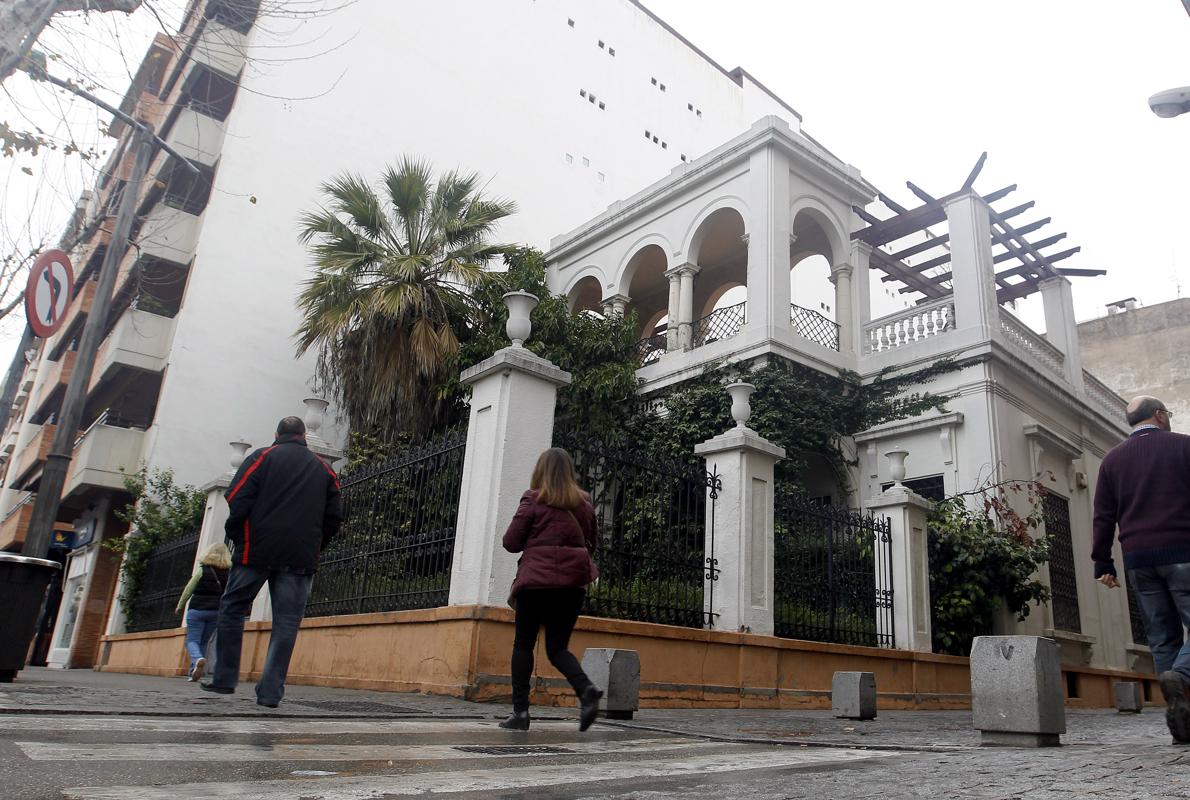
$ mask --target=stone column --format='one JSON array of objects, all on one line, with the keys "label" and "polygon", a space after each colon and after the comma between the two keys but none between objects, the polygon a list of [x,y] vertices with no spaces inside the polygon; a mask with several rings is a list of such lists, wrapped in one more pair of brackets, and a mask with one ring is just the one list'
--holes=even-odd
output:
[{"label": "stone column", "polygon": [[[926,517],[931,503],[896,481],[892,487],[871,499],[867,506],[872,513],[890,518],[891,525],[891,565],[877,553],[877,585],[887,585],[890,577],[893,594],[892,622],[897,649],[932,652],[932,645]],[[878,633],[888,633],[886,620],[878,614]]]},{"label": "stone column", "polygon": [[622,318],[626,312],[627,305],[630,301],[629,296],[622,294],[616,294],[606,298],[602,302],[603,312],[606,317],[616,316]]},{"label": "stone column", "polygon": [[786,455],[784,450],[745,426],[750,410],[746,398],[753,388],[747,384],[734,384],[728,388],[733,394],[733,416],[737,421],[736,427],[696,446],[695,452],[705,458],[708,471],[717,474],[722,484],[716,500],[708,496],[706,557],[716,559],[719,571],[716,582],[707,581],[704,591],[704,610],[710,614],[711,626],[718,629],[772,635],[774,628],[774,464]]},{"label": "stone column", "polygon": [[[747,235],[747,289],[748,293],[747,326],[756,333],[752,336],[776,339],[791,335],[790,253],[791,215],[792,198],[789,156],[775,143],[753,152],[749,158],[746,190],[747,210],[745,228]],[[754,123],[754,129],[774,125],[784,128],[784,123],[769,117]]]},{"label": "stone column", "polygon": [[847,262],[832,267],[831,280],[835,287],[835,304],[836,320],[839,327],[839,353],[853,354],[855,350],[855,331],[856,323],[853,317],[852,292],[852,284],[853,266]]},{"label": "stone column", "polygon": [[518,557],[503,550],[501,539],[529,483],[531,472],[540,453],[551,446],[557,388],[571,383],[571,375],[520,346],[505,348],[461,374],[462,382],[472,388],[468,434],[458,514],[449,599],[451,605],[505,606],[515,572]]},{"label": "stone column", "polygon": [[680,283],[679,300],[679,329],[678,340],[680,349],[690,349],[693,345],[693,333],[692,324],[695,320],[693,310],[694,278],[699,270],[698,264],[686,263],[677,268]]},{"label": "stone column", "polygon": [[1064,354],[1064,373],[1068,382],[1079,391],[1085,389],[1076,320],[1074,314],[1071,285],[1069,280],[1061,275],[1039,282],[1043,303],[1046,329],[1045,338]]},{"label": "stone column", "polygon": [[953,294],[955,307],[956,329],[972,331],[979,341],[990,340],[999,328],[999,309],[997,298],[988,206],[980,196],[970,191],[949,200],[945,205],[950,237]]},{"label": "stone column", "polygon": [[680,348],[679,332],[680,302],[680,268],[672,268],[664,272],[669,282],[669,290],[667,312],[667,335],[666,348],[668,352]]}]

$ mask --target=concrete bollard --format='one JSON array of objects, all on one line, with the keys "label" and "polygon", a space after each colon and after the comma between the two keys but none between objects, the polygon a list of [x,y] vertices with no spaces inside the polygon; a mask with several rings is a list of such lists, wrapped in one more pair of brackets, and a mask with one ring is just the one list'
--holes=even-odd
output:
[{"label": "concrete bollard", "polygon": [[585,651],[582,660],[582,667],[590,679],[605,692],[602,702],[603,715],[610,719],[632,719],[634,713],[639,707],[640,681],[640,663],[637,651],[609,648],[592,648]]},{"label": "concrete bollard", "polygon": [[970,657],[972,711],[974,727],[981,732],[981,744],[1023,747],[1060,746],[1060,734],[1065,733],[1064,697],[1058,645],[1051,639],[1029,636],[985,636],[974,639]]},{"label": "concrete bollard", "polygon": [[1115,706],[1120,713],[1141,713],[1144,703],[1142,687],[1138,682],[1126,681],[1113,682],[1113,689]]},{"label": "concrete bollard", "polygon": [[874,673],[837,671],[833,674],[832,687],[832,712],[835,717],[859,720],[874,719],[877,715],[876,696],[876,685]]}]

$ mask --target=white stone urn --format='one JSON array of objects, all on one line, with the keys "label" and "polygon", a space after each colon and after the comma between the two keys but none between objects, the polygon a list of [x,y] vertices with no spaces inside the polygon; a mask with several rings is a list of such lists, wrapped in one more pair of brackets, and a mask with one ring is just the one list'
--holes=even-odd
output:
[{"label": "white stone urn", "polygon": [[751,415],[750,396],[755,389],[755,385],[745,382],[735,382],[725,387],[731,397],[731,413],[737,428],[746,428]]},{"label": "white stone urn", "polygon": [[514,347],[523,347],[523,343],[529,336],[531,332],[530,312],[539,304],[539,299],[531,293],[520,291],[505,293],[503,299],[509,311],[509,315],[506,325],[506,332]]},{"label": "white stone urn", "polygon": [[233,472],[239,469],[242,464],[251,445],[250,443],[238,440],[228,443],[232,449],[232,455],[230,462]]},{"label": "white stone urn", "polygon": [[316,435],[322,426],[324,414],[329,405],[328,401],[320,398],[312,397],[303,400],[306,410],[304,417],[306,428],[309,434]]},{"label": "white stone urn", "polygon": [[898,446],[894,445],[893,449],[884,454],[889,460],[890,477],[891,477],[895,486],[901,486],[902,482],[906,475],[906,467],[905,463],[908,455],[908,451]]}]

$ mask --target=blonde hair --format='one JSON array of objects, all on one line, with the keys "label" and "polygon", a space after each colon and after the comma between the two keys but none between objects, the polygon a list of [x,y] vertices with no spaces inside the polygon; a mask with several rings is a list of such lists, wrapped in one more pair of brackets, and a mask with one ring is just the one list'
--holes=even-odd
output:
[{"label": "blonde hair", "polygon": [[200,560],[200,565],[208,565],[217,568],[226,569],[230,569],[231,565],[231,555],[225,543],[219,542],[209,547]]},{"label": "blonde hair", "polygon": [[566,451],[560,448],[550,448],[542,453],[538,458],[531,477],[530,488],[539,491],[538,502],[555,508],[572,509],[579,507],[583,501],[582,491],[578,485],[572,459]]}]

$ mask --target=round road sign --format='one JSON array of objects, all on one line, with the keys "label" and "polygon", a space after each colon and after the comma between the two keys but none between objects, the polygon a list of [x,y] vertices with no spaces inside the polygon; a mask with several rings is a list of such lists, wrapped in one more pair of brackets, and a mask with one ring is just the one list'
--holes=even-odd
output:
[{"label": "round road sign", "polygon": [[25,295],[25,303],[28,322],[36,335],[43,338],[51,337],[61,325],[73,294],[74,276],[71,263],[67,255],[62,250],[49,250],[39,256],[31,269]]}]

